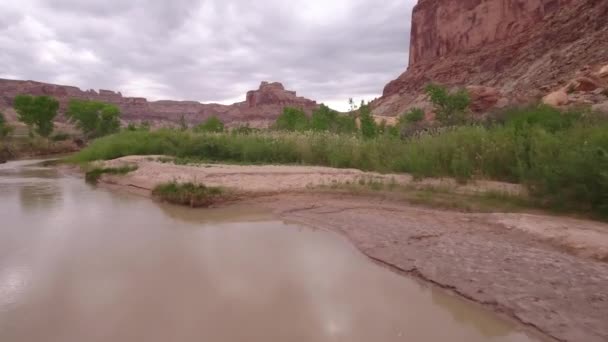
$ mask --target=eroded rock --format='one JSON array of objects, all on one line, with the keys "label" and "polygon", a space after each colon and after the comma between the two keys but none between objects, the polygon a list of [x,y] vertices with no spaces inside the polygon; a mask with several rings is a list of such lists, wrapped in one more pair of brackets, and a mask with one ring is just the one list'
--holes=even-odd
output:
[{"label": "eroded rock", "polygon": [[553,106],[554,107],[558,107],[567,105],[569,103],[569,99],[568,95],[565,90],[561,90],[555,91],[543,97],[542,102],[547,105]]}]

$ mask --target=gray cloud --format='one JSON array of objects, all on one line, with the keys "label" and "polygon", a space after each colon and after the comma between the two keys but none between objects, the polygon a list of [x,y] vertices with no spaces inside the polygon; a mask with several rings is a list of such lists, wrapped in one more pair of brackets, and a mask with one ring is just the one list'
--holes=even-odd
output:
[{"label": "gray cloud", "polygon": [[345,101],[349,97],[361,98],[380,94],[384,85],[404,70],[407,64],[410,17],[415,0],[291,0],[248,1],[244,0],[110,0],[101,1],[65,0],[21,0],[18,5],[3,1],[0,5],[0,77],[11,77],[74,85],[84,88],[103,88],[121,90],[124,94],[152,98],[190,99],[204,101],[228,101],[243,98],[246,91],[256,87],[261,80],[280,81],[300,94],[321,101]]}]

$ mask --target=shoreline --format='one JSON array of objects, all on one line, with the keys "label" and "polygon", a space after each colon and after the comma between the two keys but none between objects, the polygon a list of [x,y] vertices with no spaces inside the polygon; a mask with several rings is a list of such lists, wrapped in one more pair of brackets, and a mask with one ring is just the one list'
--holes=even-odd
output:
[{"label": "shoreline", "polygon": [[[502,316],[507,317],[553,341],[605,341],[608,337],[608,327],[605,323],[608,310],[608,225],[603,223],[542,215],[494,213],[467,213],[433,209],[375,196],[362,196],[326,191],[316,192],[307,186],[292,188],[281,188],[289,179],[307,177],[318,172],[330,185],[333,180],[357,176],[392,177],[353,170],[337,170],[333,172],[326,168],[307,167],[237,166],[182,166],[164,163],[141,157],[127,157],[103,163],[109,167],[136,162],[138,170],[123,176],[104,175],[100,181],[101,186],[137,193],[149,197],[154,184],[172,179],[178,181],[192,180],[209,185],[233,185],[236,179],[255,189],[245,187],[236,201],[222,204],[261,205],[273,211],[279,218],[315,228],[335,232],[345,237],[362,253],[375,262],[399,273],[447,290],[467,300],[477,303]],[[263,178],[278,190],[273,192],[252,182]]]}]

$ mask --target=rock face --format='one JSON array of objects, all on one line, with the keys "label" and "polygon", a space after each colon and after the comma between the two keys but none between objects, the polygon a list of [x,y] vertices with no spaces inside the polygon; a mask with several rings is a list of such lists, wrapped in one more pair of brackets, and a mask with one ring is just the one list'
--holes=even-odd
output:
[{"label": "rock face", "polygon": [[299,108],[310,114],[318,106],[316,102],[305,98],[296,96],[295,92],[286,90],[281,83],[274,83],[262,82],[258,90],[248,92],[246,101],[230,105],[208,104],[192,101],[148,101],[144,98],[124,97],[121,93],[108,90],[91,90],[83,91],[76,87],[50,84],[31,81],[24,81],[0,79],[0,111],[11,107],[14,99],[18,94],[45,95],[54,97],[60,101],[60,112],[65,111],[70,99],[83,99],[100,101],[117,105],[121,109],[124,121],[141,121],[145,120],[155,123],[177,123],[183,115],[189,123],[196,124],[213,115],[217,116],[227,124],[237,124],[243,122],[252,122],[262,126],[274,121],[280,114],[284,107],[294,107]]},{"label": "rock face", "polygon": [[452,86],[476,85],[496,88],[501,94],[518,103],[539,99],[550,90],[556,90],[575,77],[576,71],[586,67],[597,68],[608,62],[608,1],[604,0],[419,0],[413,12],[410,46],[410,57],[407,71],[385,87],[382,98],[372,104],[376,115],[398,115],[421,100],[422,88],[431,81]]}]

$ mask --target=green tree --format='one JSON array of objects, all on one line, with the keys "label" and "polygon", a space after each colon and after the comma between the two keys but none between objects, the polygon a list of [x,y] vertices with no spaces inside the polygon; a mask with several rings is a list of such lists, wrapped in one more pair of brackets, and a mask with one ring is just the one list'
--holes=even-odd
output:
[{"label": "green tree", "polygon": [[336,127],[335,132],[341,134],[349,134],[353,133],[357,131],[356,117],[354,115],[348,114],[346,115],[338,115],[336,119],[336,123],[335,125]]},{"label": "green tree", "polygon": [[359,109],[359,113],[361,129],[362,136],[365,138],[372,138],[376,137],[378,133],[378,129],[372,114],[371,109],[368,104],[363,103]]},{"label": "green tree", "polygon": [[224,123],[216,116],[211,116],[201,124],[196,127],[195,126],[195,131],[200,132],[211,132],[220,133],[224,131]]},{"label": "green tree", "polygon": [[323,104],[321,104],[319,108],[313,111],[311,119],[311,129],[318,132],[323,131],[335,131],[336,128],[337,112],[331,109]]},{"label": "green tree", "polygon": [[65,116],[80,129],[81,129],[87,138],[94,138],[103,136],[117,132],[120,128],[120,111],[116,106],[101,102],[96,101],[78,100],[74,99],[69,102],[68,109]]},{"label": "green tree", "polygon": [[444,125],[454,125],[466,123],[470,102],[470,98],[468,92],[464,89],[457,90],[456,92],[450,93],[446,87],[434,84],[429,84],[425,89],[434,107],[437,120]]},{"label": "green tree", "polygon": [[289,131],[303,131],[309,128],[309,120],[305,113],[301,110],[294,108],[286,107],[281,115],[277,119],[274,125],[275,129]]},{"label": "green tree", "polygon": [[14,107],[18,115],[18,120],[27,125],[30,130],[30,135],[34,129],[40,136],[47,137],[53,132],[54,126],[54,122],[53,121],[57,114],[59,107],[59,102],[52,97],[44,96],[19,95],[15,97],[14,103]]},{"label": "green tree", "polygon": [[0,140],[3,140],[11,134],[13,130],[13,127],[9,125],[5,118],[4,114],[0,111]]}]

